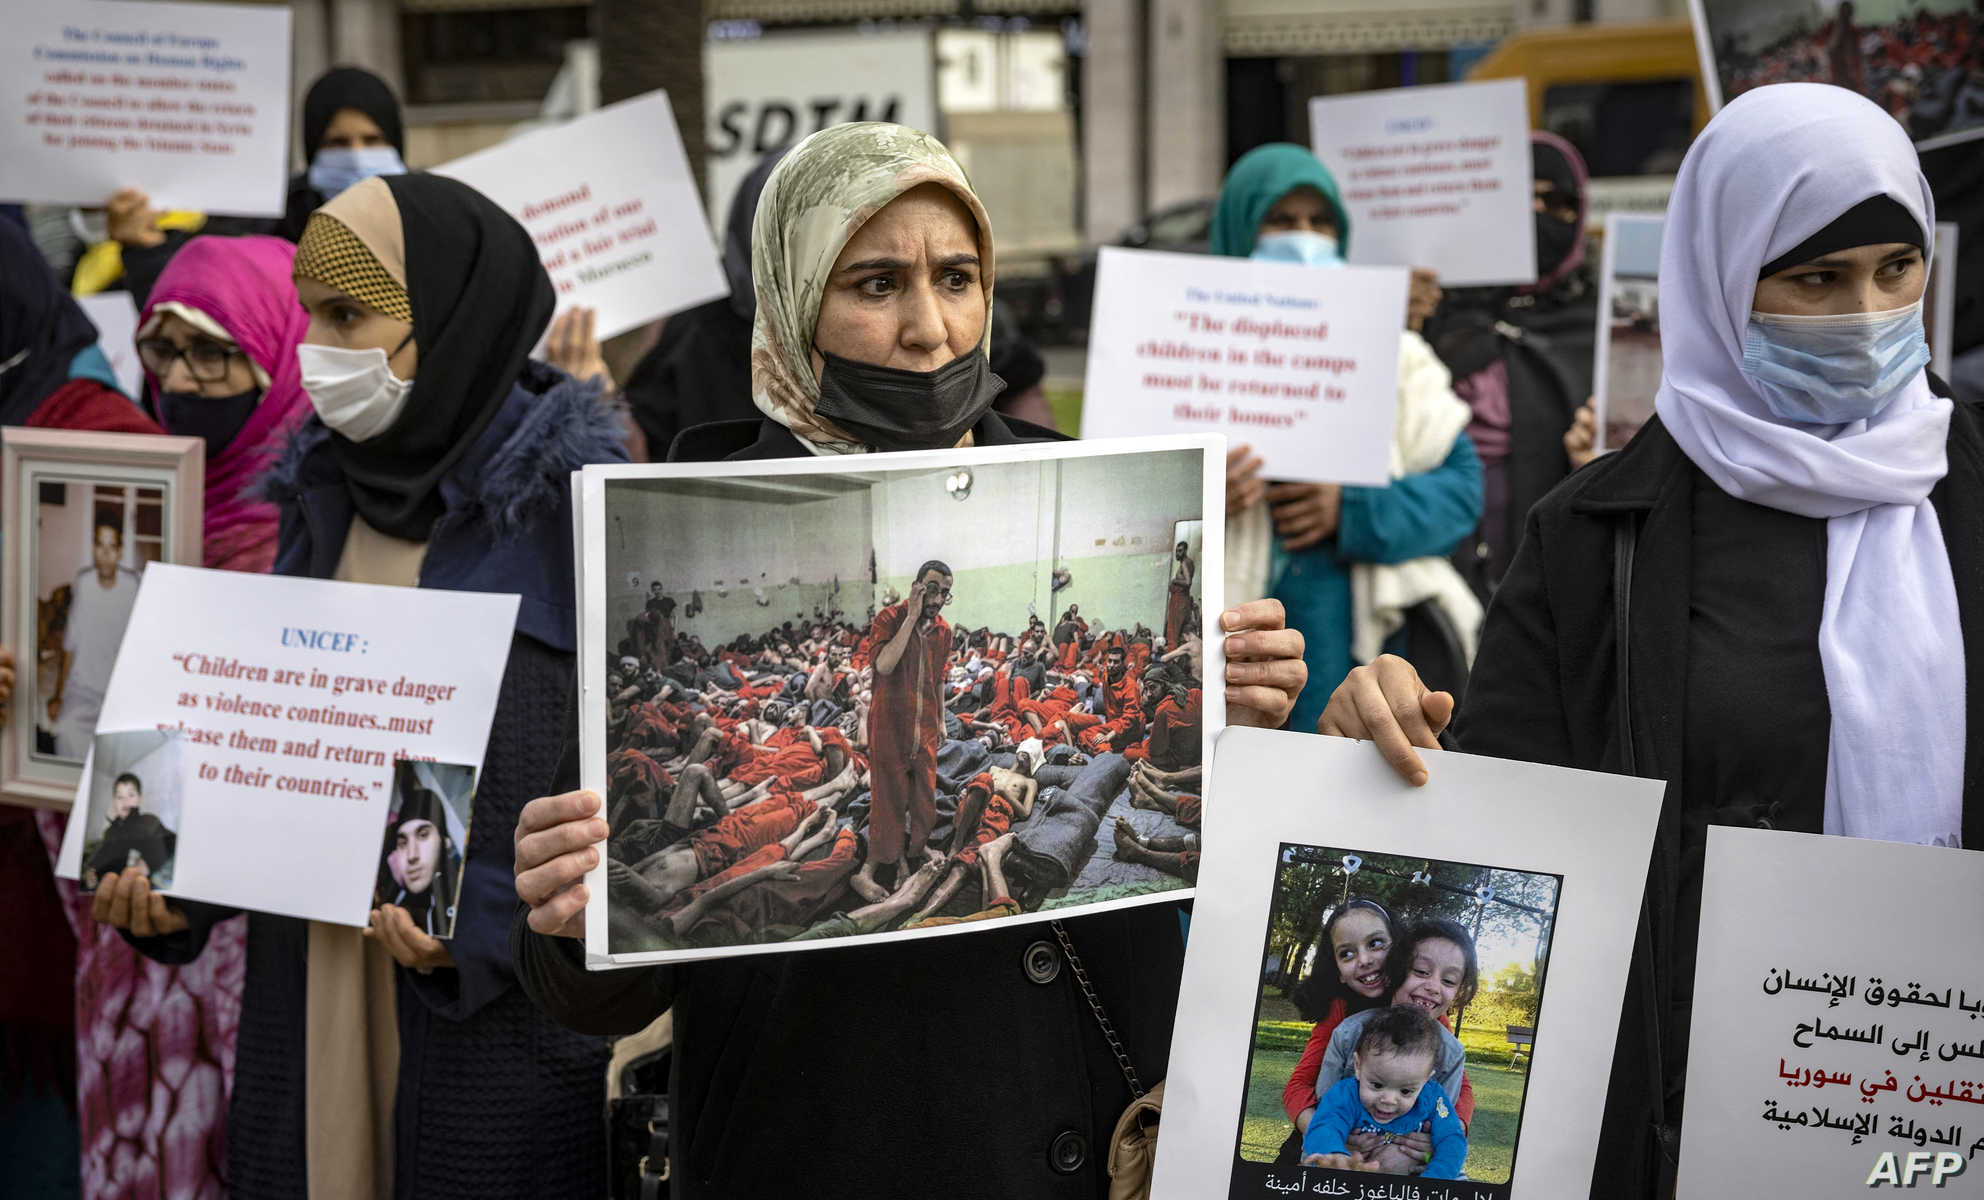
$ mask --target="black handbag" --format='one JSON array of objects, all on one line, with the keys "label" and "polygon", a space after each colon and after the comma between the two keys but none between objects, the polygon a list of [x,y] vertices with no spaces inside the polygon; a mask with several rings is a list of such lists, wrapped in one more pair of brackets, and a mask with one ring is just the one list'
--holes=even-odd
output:
[{"label": "black handbag", "polygon": [[669,1193],[670,1164],[668,1156],[671,1112],[669,1089],[670,1050],[665,1048],[629,1062],[623,1073],[623,1096],[608,1103],[610,1194],[615,1200],[663,1200]]}]

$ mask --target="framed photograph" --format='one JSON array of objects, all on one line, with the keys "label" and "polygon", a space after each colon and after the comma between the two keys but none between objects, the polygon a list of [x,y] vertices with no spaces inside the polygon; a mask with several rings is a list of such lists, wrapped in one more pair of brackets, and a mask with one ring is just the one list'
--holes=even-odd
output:
[{"label": "framed photograph", "polygon": [[1598,451],[1622,447],[1653,414],[1663,369],[1659,324],[1658,275],[1663,217],[1615,212],[1606,216],[1601,262],[1595,343],[1594,398]]},{"label": "framed photograph", "polygon": [[1238,727],[1222,734],[1210,788],[1243,801],[1224,807],[1200,868],[1172,1046],[1152,1200],[1273,1200],[1282,1196],[1415,1197],[1419,1200],[1584,1200],[1607,1165],[1595,1159],[1647,863],[1664,786],[1659,782],[1426,750],[1427,784],[1408,786],[1368,742]]},{"label": "framed photograph", "polygon": [[201,560],[204,462],[203,439],[11,427],[0,434],[0,551],[5,557],[0,572],[0,634],[15,651],[17,679],[0,748],[0,798],[19,804],[67,811],[74,801],[110,677],[145,568],[157,562],[198,565]]},{"label": "framed photograph", "polygon": [[1951,373],[1951,359],[1954,352],[1954,323],[1957,304],[1956,285],[1959,269],[1960,228],[1956,222],[1937,222],[1934,230],[1931,262],[1923,299],[1923,321],[1926,335],[1932,354],[1930,369],[1947,381]]},{"label": "framed photograph", "polygon": [[1192,436],[741,464],[587,468],[579,482],[583,780],[605,797],[612,840],[589,885],[588,962],[611,966],[927,937],[1188,896],[1197,873],[1203,768],[1224,715],[1219,638],[1201,634],[1221,610],[1223,449],[1218,438]]},{"label": "framed photograph", "polygon": [[1984,21],[1972,0],[1919,0],[1907,5],[1877,0],[1690,0],[1705,89],[1713,109],[1752,88],[1782,82],[1830,83],[1856,91],[1890,112],[1922,150],[1984,136],[1984,105],[1979,104],[1977,45]]}]

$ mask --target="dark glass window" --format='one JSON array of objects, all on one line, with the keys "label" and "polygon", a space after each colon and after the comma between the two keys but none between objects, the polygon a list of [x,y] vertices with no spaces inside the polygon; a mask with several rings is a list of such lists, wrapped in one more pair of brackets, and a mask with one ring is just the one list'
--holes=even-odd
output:
[{"label": "dark glass window", "polygon": [[1545,91],[1543,127],[1572,143],[1581,152],[1594,178],[1670,174],[1676,171],[1693,135],[1694,82],[1686,77],[1651,81],[1557,84]]}]

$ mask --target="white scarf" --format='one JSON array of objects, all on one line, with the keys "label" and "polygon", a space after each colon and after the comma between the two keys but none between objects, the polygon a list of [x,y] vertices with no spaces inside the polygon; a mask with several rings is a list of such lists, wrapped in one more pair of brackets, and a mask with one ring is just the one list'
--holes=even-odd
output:
[{"label": "white scarf", "polygon": [[1934,203],[1908,136],[1880,107],[1845,89],[1815,83],[1760,87],[1733,100],[1702,132],[1681,166],[1667,214],[1659,279],[1664,374],[1655,409],[1686,455],[1727,493],[1752,503],[1828,522],[1827,572],[1819,643],[1831,714],[1824,829],[1829,834],[1918,843],[1959,845],[1965,760],[1966,672],[1954,579],[1930,491],[1947,472],[1946,444],[1952,404],[1934,396],[1920,374],[1874,419],[1838,427],[1797,425],[1778,420],[1741,368],[1744,339],[1759,270],[1874,194],[1886,194],[1907,209],[1924,231],[1934,229]]}]

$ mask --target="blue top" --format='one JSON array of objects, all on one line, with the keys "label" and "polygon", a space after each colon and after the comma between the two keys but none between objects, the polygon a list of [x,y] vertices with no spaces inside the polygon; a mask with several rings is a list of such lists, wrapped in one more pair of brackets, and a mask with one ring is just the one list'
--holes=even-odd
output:
[{"label": "blue top", "polygon": [[1352,1132],[1375,1131],[1391,1134],[1410,1134],[1430,1120],[1433,1145],[1432,1157],[1420,1177],[1428,1179],[1457,1179],[1464,1167],[1468,1149],[1467,1137],[1443,1087],[1430,1077],[1422,1088],[1412,1109],[1389,1122],[1378,1122],[1365,1109],[1360,1100],[1358,1080],[1353,1076],[1340,1080],[1319,1101],[1302,1145],[1302,1157],[1350,1153],[1345,1140]]},{"label": "blue top", "polygon": [[[1303,631],[1308,680],[1286,727],[1312,733],[1333,690],[1351,669],[1352,609],[1349,567],[1354,563],[1396,564],[1417,558],[1448,555],[1477,526],[1482,510],[1482,467],[1466,433],[1457,437],[1447,459],[1430,471],[1398,478],[1381,487],[1343,487],[1338,531],[1334,537],[1291,555],[1275,538],[1270,594],[1285,605],[1288,627]],[[1402,632],[1384,647],[1390,652],[1403,652]]]}]

